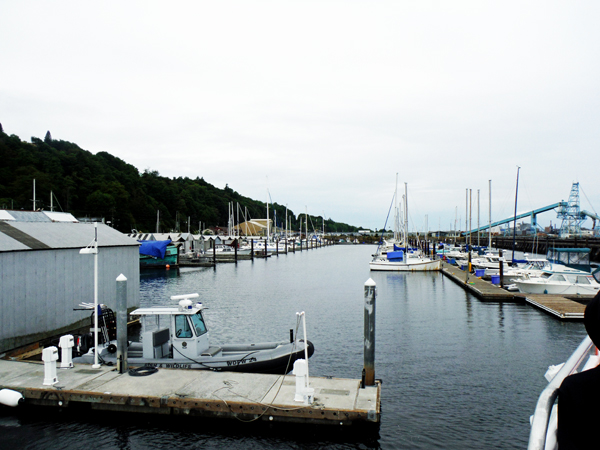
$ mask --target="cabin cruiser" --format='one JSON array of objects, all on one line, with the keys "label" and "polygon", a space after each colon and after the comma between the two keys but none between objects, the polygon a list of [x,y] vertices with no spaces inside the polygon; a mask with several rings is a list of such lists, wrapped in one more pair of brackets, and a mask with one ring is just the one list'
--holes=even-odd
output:
[{"label": "cabin cruiser", "polygon": [[524,293],[541,294],[580,295],[596,295],[600,289],[600,285],[590,273],[582,271],[576,271],[580,273],[556,273],[548,271],[544,271],[539,277],[531,277],[524,279],[519,279],[513,280],[520,292]]},{"label": "cabin cruiser", "polygon": [[507,271],[510,267],[503,257],[498,256],[500,255],[489,253],[487,253],[482,256],[476,258],[471,261],[472,267],[475,269],[485,269],[485,274],[487,275],[498,274],[500,270],[500,263],[503,267],[503,271]]},{"label": "cabin cruiser", "polygon": [[[314,352],[314,345],[306,340],[299,340],[290,335],[290,341],[224,345],[214,346],[210,344],[209,333],[203,314],[203,303],[193,303],[191,299],[198,298],[198,293],[178,296],[172,296],[171,300],[178,301],[178,306],[139,308],[132,312],[131,316],[139,316],[142,325],[141,342],[130,342],[127,351],[127,361],[129,365],[163,368],[195,369],[284,374],[291,371],[296,360],[311,356]],[[106,364],[111,363],[116,364],[116,332],[114,328],[114,314],[107,308],[103,308],[99,318],[102,342],[98,355],[100,361]],[[95,358],[94,349],[88,335],[86,340],[90,351],[72,359],[74,363],[93,363]],[[78,346],[82,339],[77,339]]]}]

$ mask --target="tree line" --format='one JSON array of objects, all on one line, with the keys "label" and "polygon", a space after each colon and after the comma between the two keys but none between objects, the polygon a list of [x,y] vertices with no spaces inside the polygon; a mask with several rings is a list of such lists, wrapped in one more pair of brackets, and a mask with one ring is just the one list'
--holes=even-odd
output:
[{"label": "tree line", "polygon": [[[224,189],[220,189],[205,181],[203,177],[192,179],[185,177],[170,178],[162,176],[157,171],[146,169],[142,174],[132,165],[106,152],[92,153],[71,142],[53,139],[48,130],[43,140],[32,136],[31,142],[22,141],[18,136],[5,134],[0,123],[0,209],[33,210],[33,179],[36,184],[36,210],[50,210],[51,198],[55,211],[71,212],[77,218],[103,218],[121,232],[128,233],[134,229],[140,232],[156,232],[158,215],[160,231],[187,231],[189,217],[190,231],[197,233],[201,222],[203,228],[227,225],[229,214],[229,203],[239,204],[240,210],[248,212],[248,218],[266,218],[266,204],[241,195],[226,185]],[[326,219],[325,232],[355,232],[360,228]],[[285,206],[275,203],[270,205],[271,217],[273,208],[277,213],[277,225],[285,228]],[[287,210],[292,230],[298,230],[300,221],[305,222],[305,214],[295,216],[292,210]],[[323,226],[323,217],[308,215],[309,230],[321,230]]]}]

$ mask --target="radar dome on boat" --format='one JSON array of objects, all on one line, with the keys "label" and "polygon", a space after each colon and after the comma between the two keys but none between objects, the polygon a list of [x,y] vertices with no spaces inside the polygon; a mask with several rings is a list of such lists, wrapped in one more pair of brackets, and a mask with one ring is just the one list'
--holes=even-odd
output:
[{"label": "radar dome on boat", "polygon": [[179,302],[179,309],[182,311],[192,309],[192,301],[188,299],[184,299]]}]

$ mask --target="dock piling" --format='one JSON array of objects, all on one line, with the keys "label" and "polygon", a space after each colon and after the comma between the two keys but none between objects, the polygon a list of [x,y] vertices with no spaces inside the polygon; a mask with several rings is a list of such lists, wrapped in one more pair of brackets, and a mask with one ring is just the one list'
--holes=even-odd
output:
[{"label": "dock piling", "polygon": [[117,329],[117,368],[119,373],[122,374],[128,370],[127,363],[127,279],[122,273],[116,278],[116,289],[117,311],[116,323]]},{"label": "dock piling", "polygon": [[376,290],[376,283],[370,278],[364,285],[364,295],[365,299],[364,314],[364,362],[365,380],[364,384],[367,386],[371,386],[375,385],[375,370],[374,366],[375,358],[375,324]]},{"label": "dock piling", "polygon": [[503,254],[502,250],[500,248],[499,253],[499,261],[500,259],[499,266],[499,270],[500,282],[499,286],[502,287],[504,286],[504,282],[503,278],[504,278],[503,270],[503,266],[504,264],[502,260]]}]

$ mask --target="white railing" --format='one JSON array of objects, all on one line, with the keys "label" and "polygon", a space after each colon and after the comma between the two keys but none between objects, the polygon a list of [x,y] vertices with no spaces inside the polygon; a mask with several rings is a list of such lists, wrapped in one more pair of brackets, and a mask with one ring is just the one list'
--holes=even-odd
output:
[{"label": "white railing", "polygon": [[538,400],[534,414],[532,417],[532,426],[529,439],[528,450],[546,450],[546,439],[548,434],[549,422],[551,413],[558,394],[558,390],[563,380],[569,375],[578,371],[577,369],[587,360],[590,352],[595,347],[589,336],[586,336],[574,352],[564,364],[542,392]]}]

